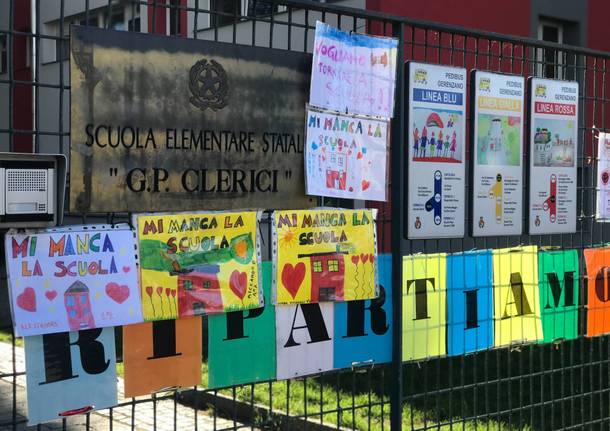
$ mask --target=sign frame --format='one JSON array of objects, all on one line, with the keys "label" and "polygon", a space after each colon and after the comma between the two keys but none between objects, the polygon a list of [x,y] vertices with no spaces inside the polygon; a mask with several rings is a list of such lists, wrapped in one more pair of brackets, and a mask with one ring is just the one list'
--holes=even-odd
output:
[{"label": "sign frame", "polygon": [[[524,110],[526,85],[525,78],[519,75],[492,72],[473,69],[471,73],[471,145],[472,153],[470,163],[470,215],[471,219],[470,232],[473,237],[522,235],[523,230],[523,186],[524,166],[523,159],[524,137]],[[490,123],[488,129],[489,141],[481,146],[481,154],[488,150],[499,153],[505,142],[504,133],[505,126],[514,127],[515,121],[519,121],[518,132],[518,157],[514,156],[514,151],[504,152],[504,158],[510,165],[487,164],[483,167],[479,167],[478,130],[480,124],[478,103],[480,95],[477,90],[481,81],[479,78],[486,78],[486,92],[491,96],[484,96],[490,105],[501,103],[512,104],[513,111],[518,112],[519,117],[507,115],[507,110],[494,109],[506,118],[492,118],[495,114],[481,113],[490,117],[486,120]],[[492,96],[491,84],[493,80],[511,80],[520,81],[520,97],[509,99],[502,97]],[[487,211],[493,211],[495,201],[495,216],[484,218],[489,215],[482,210],[482,205],[490,206]],[[506,193],[505,185],[507,172],[512,185],[510,194]],[[509,226],[504,226],[507,213],[512,215]],[[500,227],[489,228],[494,219]],[[511,199],[512,207],[506,208],[507,199]],[[503,154],[493,154],[495,161]],[[507,134],[512,132],[514,137],[515,130],[510,130]],[[517,101],[519,109],[514,109]],[[511,90],[504,87],[505,92]]]},{"label": "sign frame", "polygon": [[[406,193],[407,211],[406,220],[407,226],[406,231],[408,239],[447,238],[462,238],[465,233],[465,215],[466,159],[466,109],[468,69],[411,61],[407,61],[405,69],[405,79],[408,89],[406,94],[408,107],[407,118],[407,159]],[[424,163],[424,160],[416,162],[413,150],[423,154],[420,159],[426,159],[426,147],[421,145],[423,141],[423,130],[427,127],[428,119],[424,124],[421,138],[415,144],[415,132],[420,133],[417,127],[413,130],[416,109],[431,111],[429,118],[434,116],[436,127],[441,129],[438,122],[445,126],[438,112],[447,113],[447,119],[452,123],[461,117],[459,130],[455,130],[451,140],[441,141],[442,149],[433,152],[441,151],[441,161]],[[416,89],[421,89],[421,98],[427,97],[425,91],[429,91],[428,96],[435,94],[449,102],[454,94],[457,100],[461,95],[461,104],[454,109],[449,109],[453,104],[431,101],[423,101],[414,102],[414,93]],[[428,76],[434,74],[442,77],[443,72],[448,82],[462,83],[462,89],[458,92],[451,88],[440,90],[438,83],[434,88],[428,83]],[[454,226],[443,226],[443,205],[454,201],[454,216],[447,221]],[[435,171],[431,187],[423,183],[422,176],[429,166],[434,166]],[[454,168],[454,157],[447,157],[461,140],[461,146],[458,157],[461,161]],[[419,189],[421,193],[431,196],[426,200],[415,201]],[[422,75],[419,85],[424,88],[415,87],[414,80],[419,71]],[[462,78],[446,77],[448,73],[462,74]],[[447,202],[445,202],[446,191],[454,198],[447,197]],[[432,225],[433,232],[429,233],[428,225]],[[443,173],[439,166],[445,167],[447,171]],[[433,144],[429,141],[428,148],[433,148]],[[434,230],[440,232],[434,235]]]},{"label": "sign frame", "polygon": [[[530,77],[528,81],[528,103],[530,115],[528,133],[529,154],[528,173],[529,180],[528,195],[528,222],[529,234],[548,234],[575,233],[577,226],[577,197],[578,141],[579,86],[578,82]],[[572,121],[572,133],[561,140],[559,133],[553,134],[547,127],[556,127],[560,130],[569,129],[569,117]],[[556,163],[567,164],[566,152],[569,152],[568,146],[572,146],[571,166],[552,165]],[[560,113],[548,113],[536,112],[537,107],[555,110]],[[573,116],[559,111],[568,109],[569,105],[573,106]],[[560,149],[554,147],[562,147],[563,162],[557,162],[561,156],[554,154]],[[576,97],[573,103],[562,99],[557,96]],[[548,184],[540,179],[545,176],[549,178]],[[549,143],[551,152],[550,156],[547,155]],[[556,136],[556,143],[551,143]]]}]

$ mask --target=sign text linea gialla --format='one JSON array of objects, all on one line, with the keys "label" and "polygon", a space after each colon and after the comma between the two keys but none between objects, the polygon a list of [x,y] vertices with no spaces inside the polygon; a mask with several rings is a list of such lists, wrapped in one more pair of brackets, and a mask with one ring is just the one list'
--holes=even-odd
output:
[{"label": "sign text linea gialla", "polygon": [[307,54],[197,40],[172,38],[134,33],[74,27],[71,36],[71,128],[70,210],[79,212],[162,211],[231,208],[303,208],[313,206],[316,202],[305,195],[303,172],[303,118],[310,77],[311,59]]}]

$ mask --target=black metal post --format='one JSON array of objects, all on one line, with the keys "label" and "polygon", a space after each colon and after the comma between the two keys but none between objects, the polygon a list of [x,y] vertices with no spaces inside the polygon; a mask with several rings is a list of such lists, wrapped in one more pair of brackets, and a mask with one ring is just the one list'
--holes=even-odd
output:
[{"label": "black metal post", "polygon": [[395,114],[392,120],[391,133],[391,206],[392,221],[391,226],[392,276],[393,322],[392,375],[390,393],[390,421],[392,430],[401,430],[402,414],[402,263],[403,234],[404,182],[404,117],[405,113],[404,98],[404,25],[394,22],[392,26],[393,36],[399,39],[397,58],[397,74],[395,92]]}]

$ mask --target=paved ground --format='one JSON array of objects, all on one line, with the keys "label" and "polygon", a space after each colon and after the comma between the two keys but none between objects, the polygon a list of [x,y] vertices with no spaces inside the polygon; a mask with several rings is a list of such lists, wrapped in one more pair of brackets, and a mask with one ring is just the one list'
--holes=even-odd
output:
[{"label": "paved ground", "polygon": [[[233,429],[233,422],[220,418],[216,418],[216,429],[214,425],[214,418],[205,412],[187,407],[180,404],[176,404],[171,400],[151,401],[136,404],[134,409],[132,404],[122,407],[94,412],[89,415],[89,430],[114,430],[118,431],[129,430],[145,431],[154,430],[206,430]],[[13,422],[13,387],[16,393],[16,418],[18,422],[27,420],[27,409],[25,383],[25,376],[18,376],[17,378],[11,377],[0,378],[0,423]],[[11,344],[0,342],[0,374],[13,373],[12,348]],[[86,416],[81,415],[68,418],[66,429],[71,430],[86,430]],[[17,373],[25,370],[23,348],[16,346],[15,351],[15,364]],[[62,421],[55,421],[42,426],[41,430],[46,431],[62,429]],[[125,402],[123,390],[123,378],[118,378],[119,403]],[[37,427],[27,427],[23,421],[16,429],[20,430],[35,430]],[[5,427],[0,427],[0,431],[13,430],[13,426]],[[143,397],[137,399],[150,399],[150,397]]]}]

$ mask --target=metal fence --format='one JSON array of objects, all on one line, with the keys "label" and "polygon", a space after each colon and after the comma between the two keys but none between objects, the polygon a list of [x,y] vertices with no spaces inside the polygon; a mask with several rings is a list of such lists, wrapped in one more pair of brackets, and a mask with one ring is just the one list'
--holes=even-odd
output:
[{"label": "metal fence", "polygon": [[[0,148],[5,151],[69,152],[69,75],[66,63],[70,23],[110,27],[121,24],[113,21],[116,10],[123,10],[123,30],[143,31],[145,18],[132,12],[146,7],[148,32],[157,31],[158,15],[168,11],[169,32],[177,36],[311,53],[316,19],[350,31],[399,37],[399,64],[412,60],[530,76],[570,79],[579,81],[578,221],[577,234],[409,241],[405,239],[406,102],[404,69],[399,66],[394,117],[392,123],[390,203],[367,205],[379,208],[378,233],[379,251],[393,253],[394,335],[392,364],[330,372],[302,379],[233,387],[218,391],[201,388],[127,400],[111,410],[63,420],[62,429],[304,429],[518,429],[608,429],[610,425],[610,344],[606,336],[545,344],[532,344],[496,349],[460,356],[401,363],[401,317],[402,256],[414,253],[446,252],[507,247],[523,244],[578,249],[580,259],[579,326],[581,335],[585,324],[586,278],[581,250],[609,241],[607,225],[595,223],[595,153],[597,132],[606,130],[607,84],[606,67],[610,54],[586,49],[447,26],[346,7],[340,4],[305,1],[155,1],[32,0],[31,18],[23,15],[30,1],[0,0],[0,30],[5,68],[0,73]],[[22,351],[4,312],[3,328],[11,344],[0,372],[1,394],[0,429],[22,429],[25,425]],[[66,223],[128,220],[128,214],[67,214]],[[32,99],[32,111],[24,118],[17,106]],[[359,205],[363,202],[327,202],[323,204]],[[44,60],[45,50],[54,50],[54,57]],[[468,207],[465,223],[471,224]],[[186,13],[187,21],[181,21],[181,13]],[[523,164],[529,163],[526,149]],[[467,117],[467,132],[472,119]]]}]

